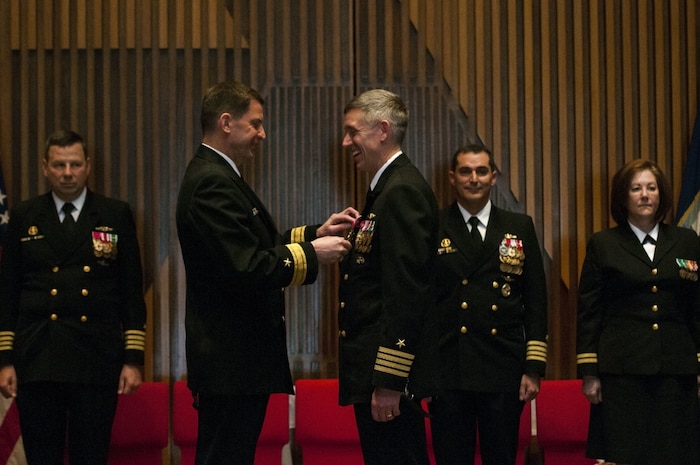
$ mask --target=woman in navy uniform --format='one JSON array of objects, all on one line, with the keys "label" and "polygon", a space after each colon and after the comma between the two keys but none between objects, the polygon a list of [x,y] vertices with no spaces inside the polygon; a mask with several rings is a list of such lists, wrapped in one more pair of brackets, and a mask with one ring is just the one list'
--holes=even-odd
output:
[{"label": "woman in navy uniform", "polygon": [[700,298],[697,267],[700,260],[700,241],[694,231],[662,223],[671,208],[671,190],[663,173],[654,162],[637,159],[623,166],[612,178],[611,211],[617,227],[596,233],[589,240],[580,280],[577,337],[577,372],[583,379],[583,392],[592,405],[587,456],[622,463],[639,465],[652,464],[697,465],[700,461],[697,449],[698,426],[697,422],[700,343]]}]

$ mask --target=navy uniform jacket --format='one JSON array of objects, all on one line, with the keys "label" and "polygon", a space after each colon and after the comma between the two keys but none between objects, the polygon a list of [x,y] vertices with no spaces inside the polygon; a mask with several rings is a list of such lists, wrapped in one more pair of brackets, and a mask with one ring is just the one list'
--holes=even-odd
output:
[{"label": "navy uniform jacket", "polygon": [[3,249],[0,285],[0,365],[14,364],[19,382],[45,381],[116,385],[123,363],[143,364],[146,310],[143,295],[143,281],[139,250],[133,218],[128,204],[96,194],[88,190],[85,203],[78,218],[73,238],[66,237],[50,193],[19,203],[11,213],[7,243]]},{"label": "navy uniform jacket", "polygon": [[292,383],[288,360],[286,341],[284,287],[314,282],[318,272],[318,263],[310,241],[315,238],[315,228],[294,228],[281,237],[267,209],[249,187],[226,161],[214,151],[202,145],[188,165],[179,193],[176,216],[178,233],[186,271],[186,341],[188,384],[192,391],[229,395],[268,394],[274,392],[292,392]]},{"label": "navy uniform jacket", "polygon": [[434,306],[434,244],[437,239],[438,210],[433,191],[417,169],[403,153],[390,164],[382,174],[374,190],[368,195],[361,219],[357,223],[351,239],[354,247],[341,263],[339,321],[339,384],[341,405],[370,401],[375,385],[403,392],[410,378],[410,389],[416,394],[427,388],[429,363],[424,356],[422,331],[432,317]]},{"label": "navy uniform jacket", "polygon": [[518,391],[523,373],[545,374],[547,350],[547,302],[546,281],[542,257],[532,220],[529,216],[492,207],[485,238],[479,252],[473,247],[464,218],[455,202],[441,212],[441,227],[438,254],[438,306],[441,331],[439,345],[444,388],[488,392],[509,392]]},{"label": "navy uniform jacket", "polygon": [[654,260],[650,259],[631,228],[626,224],[592,235],[589,241],[579,286],[577,341],[577,364],[579,376],[596,375],[600,373],[644,375],[659,374],[700,374],[700,294],[697,267],[700,262],[700,240],[692,230],[660,223]]}]

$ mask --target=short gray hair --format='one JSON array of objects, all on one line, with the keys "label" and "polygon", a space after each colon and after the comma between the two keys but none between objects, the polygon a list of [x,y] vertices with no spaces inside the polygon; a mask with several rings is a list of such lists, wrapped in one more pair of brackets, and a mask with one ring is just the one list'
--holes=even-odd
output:
[{"label": "short gray hair", "polygon": [[389,91],[382,89],[373,89],[356,96],[345,106],[344,113],[346,114],[351,110],[356,109],[363,112],[367,123],[374,125],[383,120],[388,121],[392,128],[392,134],[395,142],[401,144],[403,140],[408,123],[409,117],[409,112],[405,104],[399,96]]}]

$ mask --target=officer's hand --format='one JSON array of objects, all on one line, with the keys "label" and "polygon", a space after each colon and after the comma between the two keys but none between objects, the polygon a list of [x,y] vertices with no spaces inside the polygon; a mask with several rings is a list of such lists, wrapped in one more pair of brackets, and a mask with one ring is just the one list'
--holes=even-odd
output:
[{"label": "officer's hand", "polygon": [[373,392],[371,400],[371,410],[373,421],[382,422],[392,421],[393,419],[401,414],[399,407],[401,395],[401,392],[387,389],[377,386]]},{"label": "officer's hand", "polygon": [[596,376],[583,376],[582,390],[587,399],[593,404],[597,404],[602,402],[602,392],[600,379]]},{"label": "officer's hand", "polygon": [[141,368],[135,365],[127,365],[125,364],[122,369],[119,380],[118,394],[130,395],[138,389],[142,382],[142,373]]},{"label": "officer's hand", "polygon": [[6,398],[12,398],[16,397],[17,393],[17,383],[15,370],[13,365],[9,365],[4,367],[0,368],[0,393]]},{"label": "officer's hand", "polygon": [[536,397],[540,390],[540,376],[536,374],[523,374],[521,378],[521,382],[519,392],[519,398],[521,401],[528,402],[532,400]]},{"label": "officer's hand", "polygon": [[324,224],[319,227],[316,233],[318,237],[333,235],[340,236],[344,236],[353,226],[355,221],[360,215],[358,211],[351,207],[348,207],[341,212],[331,214]]},{"label": "officer's hand", "polygon": [[315,239],[311,242],[317,256],[318,262],[321,264],[338,263],[350,250],[351,246],[350,242],[339,236],[326,236]]}]

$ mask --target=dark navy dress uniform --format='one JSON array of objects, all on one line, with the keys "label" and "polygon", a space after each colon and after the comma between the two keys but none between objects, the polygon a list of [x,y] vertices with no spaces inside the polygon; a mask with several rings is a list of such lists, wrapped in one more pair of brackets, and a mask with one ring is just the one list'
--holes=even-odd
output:
[{"label": "dark navy dress uniform", "polygon": [[239,463],[252,463],[257,439],[262,427],[269,395],[276,392],[294,393],[287,352],[284,291],[286,287],[313,283],[317,278],[319,266],[311,241],[316,238],[316,226],[299,226],[280,235],[270,214],[256,194],[222,156],[207,146],[201,145],[188,166],[179,193],[176,215],[178,234],[187,276],[186,315],[188,385],[198,401],[199,434],[196,463],[228,463],[234,456]]},{"label": "dark navy dress uniform", "polygon": [[437,271],[440,369],[443,390],[431,404],[433,440],[438,464],[474,464],[476,429],[479,428],[481,456],[485,464],[514,463],[517,446],[519,419],[524,404],[518,399],[521,377],[526,373],[544,376],[547,359],[547,294],[543,260],[533,223],[529,216],[504,210],[492,205],[483,243],[474,243],[464,217],[456,202],[441,211],[439,243],[437,247],[438,266]]},{"label": "dark navy dress uniform", "polygon": [[[433,378],[427,349],[431,342],[424,331],[433,322],[434,306],[434,257],[433,245],[437,239],[438,209],[432,190],[420,172],[405,154],[401,154],[382,173],[375,187],[368,195],[362,213],[350,237],[353,247],[341,264],[339,296],[339,399],[341,405],[355,405],[356,417],[366,419],[366,423],[358,423],[361,438],[385,442],[372,447],[374,451],[385,449],[397,454],[387,459],[366,456],[372,451],[365,450],[365,463],[410,463],[421,455],[427,462],[424,422],[417,409],[405,397],[400,405],[401,414],[388,423],[374,423],[368,410],[375,386],[403,392],[407,389],[419,397],[429,391]],[[365,410],[357,416],[358,408]]]},{"label": "dark navy dress uniform", "polygon": [[694,231],[660,223],[653,260],[649,258],[640,240],[628,224],[593,234],[588,243],[579,286],[577,341],[577,364],[579,376],[593,375],[600,378],[603,402],[591,406],[591,420],[588,445],[588,456],[616,462],[642,464],[651,463],[700,464],[697,453],[697,375],[700,371],[700,290],[697,267],[700,262],[700,241]]},{"label": "dark navy dress uniform", "polygon": [[[65,440],[65,411],[60,411],[52,418],[50,407],[69,403],[71,410],[95,421],[85,432],[71,431],[71,448],[94,447],[87,455],[104,453],[104,457],[93,457],[95,464],[106,459],[112,422],[117,400],[118,381],[123,364],[144,365],[146,307],[143,296],[143,277],[134,221],[128,203],[88,192],[71,236],[63,230],[51,192],[20,203],[11,212],[7,242],[3,250],[0,286],[0,366],[14,365],[17,375],[20,418],[41,417],[44,428],[22,422],[23,437],[27,445],[34,433],[51,437],[62,451]],[[32,395],[32,401],[22,402]],[[29,410],[36,407],[35,415]],[[43,398],[46,402],[37,404]]]}]

